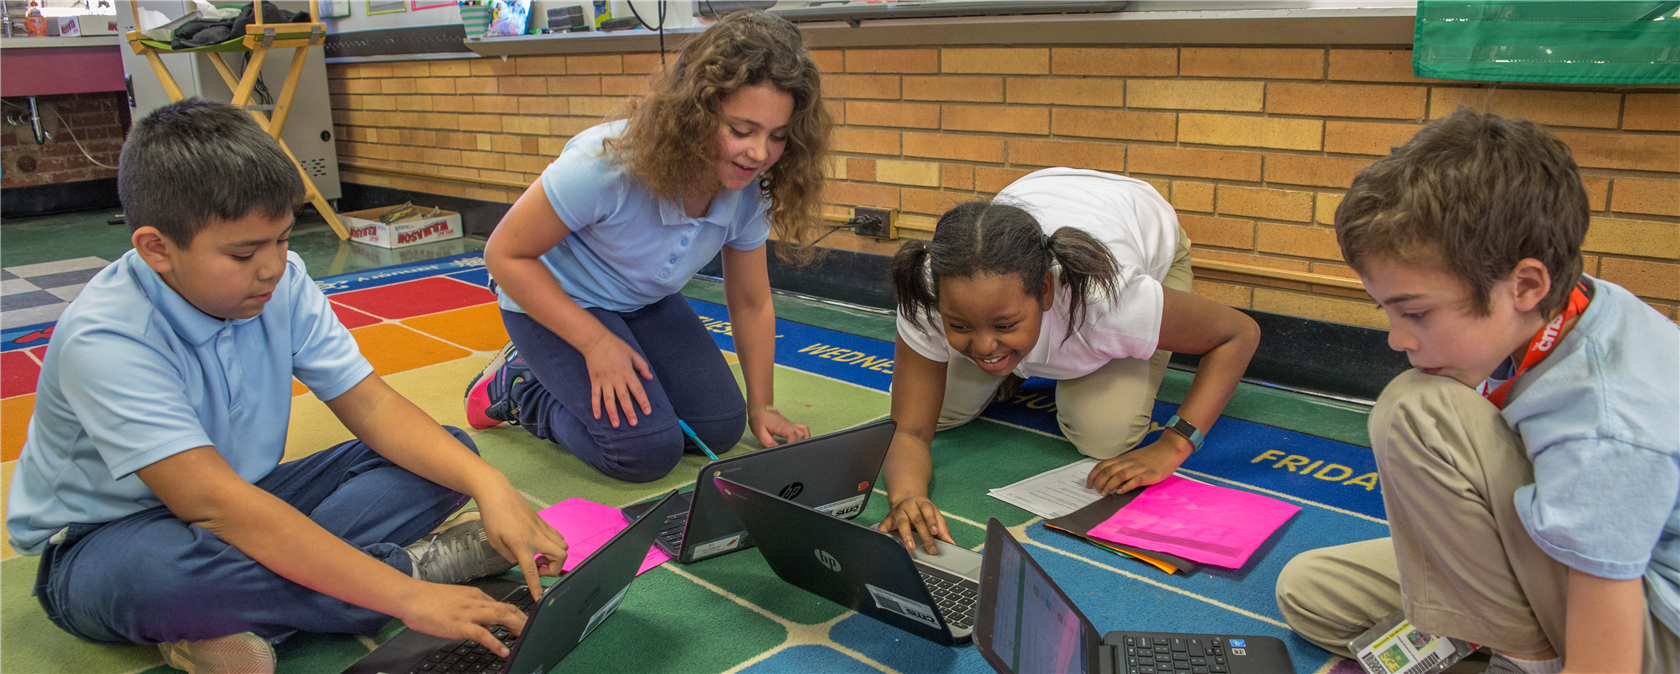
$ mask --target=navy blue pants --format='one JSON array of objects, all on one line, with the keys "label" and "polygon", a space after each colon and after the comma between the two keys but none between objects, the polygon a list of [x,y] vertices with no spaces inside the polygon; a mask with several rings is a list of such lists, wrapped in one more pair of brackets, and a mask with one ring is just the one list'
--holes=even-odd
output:
[{"label": "navy blue pants", "polygon": [[635,311],[620,313],[594,308],[588,309],[605,327],[636,350],[648,363],[653,379],[641,382],[653,411],[649,415],[637,408],[638,425],[628,425],[620,408],[620,426],[614,429],[604,409],[600,419],[593,418],[588,368],[583,354],[524,313],[502,311],[505,328],[537,381],[515,390],[520,425],[537,437],[559,443],[576,456],[608,476],[635,483],[661,479],[675,467],[685,450],[685,441],[676,420],[685,420],[707,446],[720,454],[740,442],[747,420],[745,402],[728,364],[690,304],[678,293]]},{"label": "navy blue pants", "polygon": [[[213,638],[248,631],[273,641],[299,631],[371,635],[390,621],[389,616],[322,594],[277,575],[204,528],[188,525],[161,505],[102,525],[72,524],[64,542],[48,546],[41,557],[34,592],[50,620],[69,633],[92,642],[149,644]],[[349,441],[308,457],[280,465],[255,485],[295,507],[324,529],[403,573],[412,574],[412,563],[403,548],[431,531],[468,501],[470,497],[433,483],[389,462],[360,441]],[[445,427],[476,454],[476,447],[463,431]]]}]

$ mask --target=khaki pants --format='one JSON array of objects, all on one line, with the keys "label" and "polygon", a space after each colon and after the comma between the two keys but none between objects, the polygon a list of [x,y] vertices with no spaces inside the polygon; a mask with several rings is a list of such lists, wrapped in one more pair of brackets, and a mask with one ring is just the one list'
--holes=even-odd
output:
[{"label": "khaki pants", "polygon": [[[1402,607],[1414,626],[1426,633],[1453,637],[1512,653],[1533,653],[1551,649],[1564,656],[1568,568],[1542,552],[1522,525],[1514,504],[1514,490],[1535,480],[1520,437],[1510,429],[1496,408],[1473,390],[1453,380],[1408,369],[1386,387],[1368,422],[1393,537],[1319,549],[1297,555],[1281,572],[1275,592],[1281,613],[1296,633],[1334,653],[1350,658],[1347,642]],[[1680,672],[1680,639],[1646,611],[1644,672]]]},{"label": "khaki pants", "polygon": [[[1056,399],[1058,424],[1065,435],[1083,455],[1101,459],[1111,458],[1134,448],[1148,431],[1153,407],[1171,352],[1158,349],[1150,359],[1114,359],[1090,374],[1057,382]],[[1003,378],[990,376],[967,358],[955,357],[947,363],[947,385],[937,430],[944,430],[964,424],[977,417],[991,401]],[[1162,286],[1189,293],[1192,287],[1191,242],[1181,227],[1174,259]]]}]

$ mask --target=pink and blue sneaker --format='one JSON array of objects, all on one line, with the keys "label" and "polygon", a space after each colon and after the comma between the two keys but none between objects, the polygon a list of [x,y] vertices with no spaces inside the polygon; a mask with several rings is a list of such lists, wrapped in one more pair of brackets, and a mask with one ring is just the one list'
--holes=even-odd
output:
[{"label": "pink and blue sneaker", "polygon": [[487,429],[506,423],[518,424],[518,408],[513,399],[513,388],[519,383],[533,379],[528,368],[520,357],[514,344],[510,341],[496,355],[479,375],[474,378],[467,388],[464,397],[465,410],[468,422],[474,429]]}]

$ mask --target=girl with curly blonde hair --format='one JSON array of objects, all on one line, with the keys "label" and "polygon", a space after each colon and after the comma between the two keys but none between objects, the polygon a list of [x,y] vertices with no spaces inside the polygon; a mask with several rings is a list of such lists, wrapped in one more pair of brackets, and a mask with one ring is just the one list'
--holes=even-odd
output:
[{"label": "girl with curly blonde hair", "polygon": [[[702,443],[723,451],[738,443],[746,426],[765,447],[809,437],[807,426],[791,422],[775,407],[772,381],[775,332],[764,245],[773,229],[784,246],[808,241],[817,223],[830,118],[823,106],[818,70],[793,24],[759,10],[730,14],[686,45],[675,63],[655,77],[650,93],[633,106],[628,119],[597,125],[572,138],[538,181],[516,201],[490,238],[484,252],[511,342],[469,386],[465,397],[469,422],[482,429],[508,421],[562,446],[606,475],[639,483],[658,479],[673,469],[685,451],[700,451],[678,425],[684,421]],[[722,250],[727,307],[746,385],[745,400],[710,334],[680,292],[685,282]]]}]

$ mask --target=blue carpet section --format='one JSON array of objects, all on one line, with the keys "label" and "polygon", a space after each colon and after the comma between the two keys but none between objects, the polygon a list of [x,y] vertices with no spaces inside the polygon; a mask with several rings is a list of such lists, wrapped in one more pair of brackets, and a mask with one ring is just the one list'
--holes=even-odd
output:
[{"label": "blue carpet section", "polygon": [[787,648],[740,671],[744,674],[825,674],[833,672],[866,671],[872,668],[854,658],[826,646],[810,645],[804,645]]},{"label": "blue carpet section", "polygon": [[990,672],[991,668],[975,648],[966,646],[955,648],[940,645],[903,631],[867,616],[851,615],[830,628],[829,637],[833,641],[898,672]]}]

